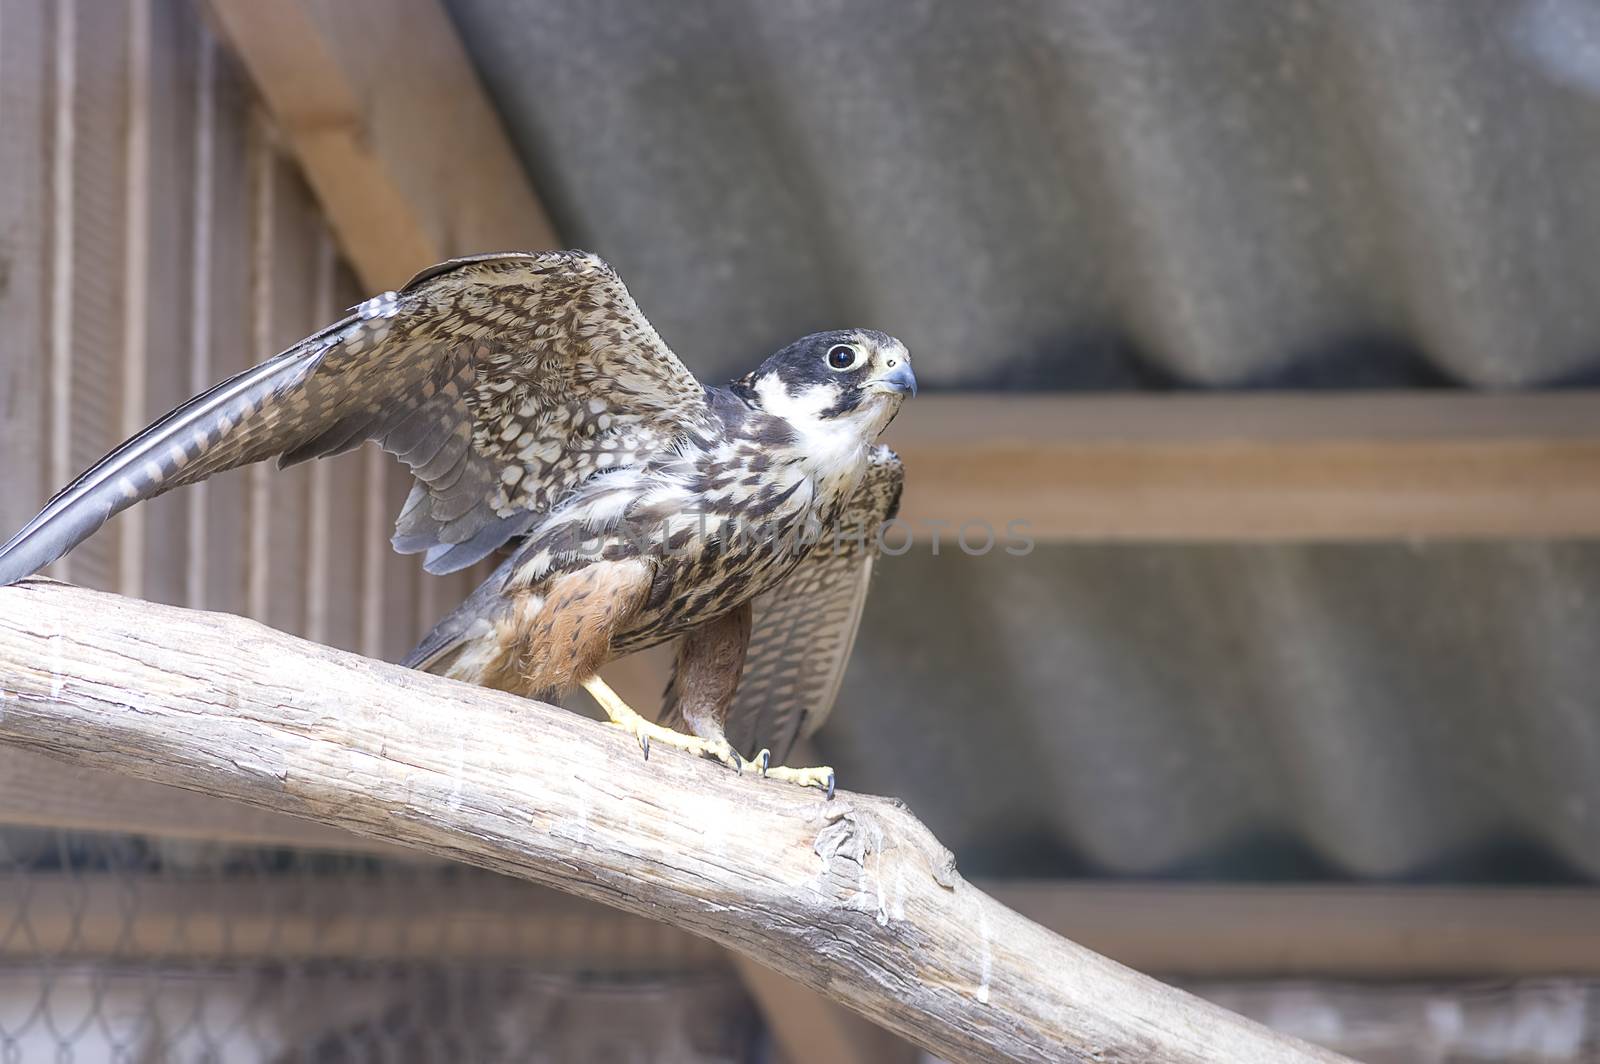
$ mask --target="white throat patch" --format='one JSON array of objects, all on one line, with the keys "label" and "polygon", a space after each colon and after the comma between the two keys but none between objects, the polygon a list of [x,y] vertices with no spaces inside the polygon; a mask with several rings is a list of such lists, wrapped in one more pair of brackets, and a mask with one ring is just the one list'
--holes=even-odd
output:
[{"label": "white throat patch", "polygon": [[878,404],[870,400],[854,411],[832,418],[823,417],[821,413],[839,400],[840,385],[827,382],[811,385],[793,394],[776,374],[769,373],[756,380],[754,389],[763,410],[788,422],[796,432],[798,448],[802,455],[800,465],[817,482],[818,494],[850,490],[864,469],[867,450],[883,426]]}]

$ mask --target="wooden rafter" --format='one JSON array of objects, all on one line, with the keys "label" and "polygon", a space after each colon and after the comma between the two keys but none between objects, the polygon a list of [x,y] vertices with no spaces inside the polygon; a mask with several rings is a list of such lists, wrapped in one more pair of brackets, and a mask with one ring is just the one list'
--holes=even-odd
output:
[{"label": "wooden rafter", "polygon": [[396,287],[416,270],[454,255],[496,250],[533,250],[556,246],[555,233],[441,3],[431,0],[209,0],[217,25],[247,70],[320,201],[343,250],[366,285],[376,290]]},{"label": "wooden rafter", "polygon": [[1015,882],[986,884],[998,897],[1041,923],[1136,968],[1172,976],[1391,979],[1474,978],[1567,974],[1600,977],[1600,891],[1588,888],[1236,884]]},{"label": "wooden rafter", "polygon": [[970,546],[982,544],[985,525],[1003,534],[1008,523],[1020,519],[1027,535],[1038,541],[1302,541],[1593,537],[1600,534],[1600,392],[1505,395],[1422,393],[1269,394],[1189,396],[925,396],[907,404],[888,435],[908,465],[902,519],[925,540],[940,521],[951,550],[961,524],[971,521]]},{"label": "wooden rafter", "polygon": [[130,871],[74,873],[35,872],[0,883],[0,912],[26,912],[27,932],[0,940],[0,966],[45,960],[57,963],[200,960],[237,963],[297,960],[405,962],[412,961],[532,965],[541,970],[638,973],[727,968],[727,952],[697,936],[552,890],[493,876],[433,882],[424,875],[399,876],[367,890],[320,876],[290,878],[159,874]]}]

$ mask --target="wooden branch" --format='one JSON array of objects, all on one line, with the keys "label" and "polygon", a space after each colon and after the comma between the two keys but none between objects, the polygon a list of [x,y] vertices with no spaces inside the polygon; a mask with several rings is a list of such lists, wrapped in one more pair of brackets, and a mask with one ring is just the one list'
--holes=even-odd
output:
[{"label": "wooden branch", "polygon": [[[1026,521],[1027,534],[1039,541],[1295,541],[1600,537],[1600,392],[1499,395],[1398,392],[1305,395],[1065,396],[926,396],[907,404],[886,437],[905,459],[908,474],[901,516],[923,539],[942,520],[944,542],[953,553],[962,522],[982,521],[1001,533],[1014,518]],[[968,538],[982,546],[981,526]]]},{"label": "wooden branch", "polygon": [[68,765],[22,748],[0,748],[0,824],[78,831],[126,834],[254,846],[361,852],[392,858],[416,857],[415,852],[355,836],[346,831],[258,808],[77,765]]},{"label": "wooden branch", "polygon": [[239,618],[196,613],[38,581],[0,590],[0,739],[66,760],[247,802],[517,876],[677,925],[748,955],[951,1060],[1331,1061],[1344,1058],[1294,1041],[1116,964],[1041,928],[964,882],[945,849],[899,803],[846,792],[834,800],[662,750],[645,763],[627,738],[573,714],[308,644]]},{"label": "wooden branch", "polygon": [[376,291],[397,287],[416,271],[453,255],[504,250],[534,250],[556,246],[555,233],[446,12],[438,0],[208,0],[218,26],[245,67],[304,170],[346,254],[364,283]]}]

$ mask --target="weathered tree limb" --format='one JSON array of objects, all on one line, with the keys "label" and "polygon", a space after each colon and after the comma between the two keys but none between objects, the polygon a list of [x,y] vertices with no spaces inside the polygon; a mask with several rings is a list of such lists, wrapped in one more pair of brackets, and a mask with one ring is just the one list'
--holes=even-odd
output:
[{"label": "weathered tree limb", "polygon": [[0,739],[62,759],[250,803],[546,884],[697,932],[799,980],[949,1060],[1297,1062],[1341,1060],[1124,968],[1032,923],[962,880],[945,848],[898,802],[843,792],[834,799],[663,750],[645,763],[629,740],[577,715],[305,643],[240,618],[163,607],[47,582],[0,588]]}]

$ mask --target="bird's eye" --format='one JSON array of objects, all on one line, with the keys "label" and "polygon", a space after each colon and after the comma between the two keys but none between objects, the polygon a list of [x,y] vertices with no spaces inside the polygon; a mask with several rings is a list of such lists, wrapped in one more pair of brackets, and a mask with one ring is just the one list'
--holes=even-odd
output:
[{"label": "bird's eye", "polygon": [[860,365],[864,357],[860,349],[854,345],[842,344],[830,348],[826,356],[828,365],[833,369],[841,372],[850,370]]}]

